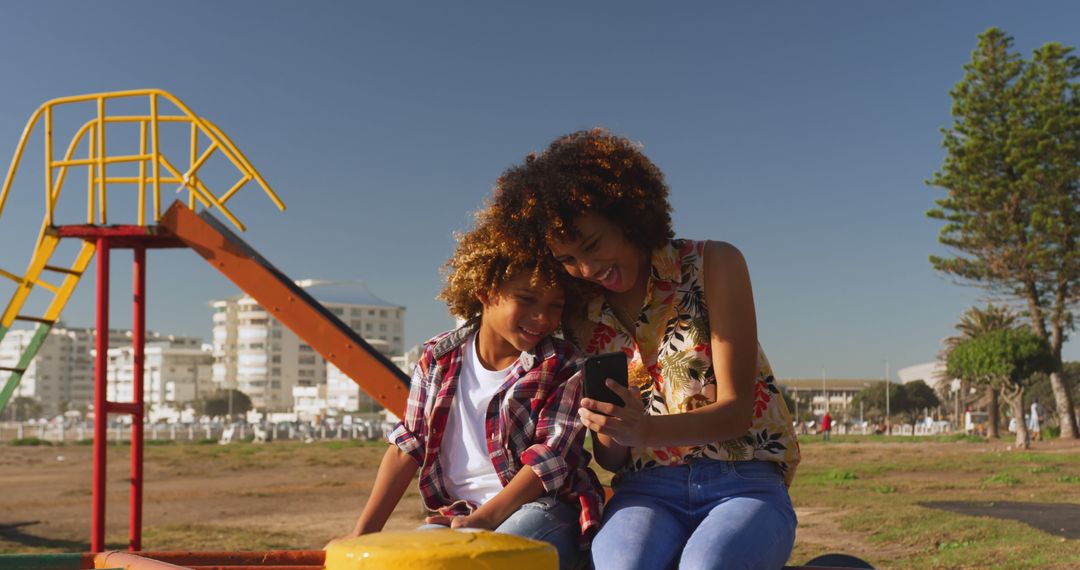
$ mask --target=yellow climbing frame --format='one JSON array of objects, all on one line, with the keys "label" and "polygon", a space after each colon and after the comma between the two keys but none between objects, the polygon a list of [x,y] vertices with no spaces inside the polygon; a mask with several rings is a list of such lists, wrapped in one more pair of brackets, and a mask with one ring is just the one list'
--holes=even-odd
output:
[{"label": "yellow climbing frame", "polygon": [[[6,406],[23,374],[53,326],[95,253],[95,244],[85,240],[73,263],[62,265],[48,264],[59,243],[55,215],[65,181],[73,167],[87,170],[86,224],[108,224],[109,188],[118,185],[136,185],[137,219],[120,222],[147,226],[147,191],[152,192],[152,218],[148,224],[157,224],[162,214],[161,185],[173,185],[188,192],[189,207],[193,210],[199,205],[218,211],[242,232],[247,228],[226,205],[249,182],[255,181],[278,208],[283,211],[286,207],[245,156],[219,128],[207,119],[197,116],[180,100],[164,90],[142,89],[65,97],[48,101],[36,110],[27,123],[0,191],[0,220],[29,139],[38,125],[44,123],[45,193],[43,221],[28,268],[21,275],[0,268],[0,277],[16,282],[17,287],[0,316],[0,341],[16,321],[37,323],[37,330],[15,365],[0,368],[0,373],[11,373],[0,391],[0,412]],[[76,132],[62,157],[54,156],[54,110],[61,106],[93,105],[89,119]],[[224,192],[216,193],[202,182],[198,172],[216,152],[222,154],[239,172],[238,180]],[[164,122],[190,125],[190,142],[186,157],[166,157],[159,130]],[[137,154],[109,154],[107,136],[110,125],[135,124],[140,135]],[[35,286],[50,292],[53,298],[42,315],[25,315],[20,313]],[[144,115],[109,115],[109,103],[121,100],[146,99],[149,111]],[[136,164],[138,176],[109,176],[111,165]],[[61,284],[54,284],[41,277],[46,273],[62,275]],[[200,136],[210,143],[200,150]],[[81,148],[86,150],[82,157],[75,157]]]}]

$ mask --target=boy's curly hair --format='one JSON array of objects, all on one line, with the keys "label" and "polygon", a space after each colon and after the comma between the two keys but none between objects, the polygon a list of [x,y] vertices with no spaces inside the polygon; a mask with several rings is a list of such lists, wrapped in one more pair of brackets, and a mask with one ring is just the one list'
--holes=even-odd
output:
[{"label": "boy's curly hair", "polygon": [[641,151],[639,145],[600,128],[571,133],[558,138],[542,153],[527,156],[524,163],[510,168],[499,177],[485,216],[499,220],[506,227],[503,231],[521,247],[537,252],[547,252],[547,240],[570,240],[579,238],[573,220],[587,212],[598,213],[622,229],[626,238],[635,245],[650,250],[663,246],[673,237],[668,190],[662,172]]},{"label": "boy's curly hair", "polygon": [[457,317],[468,320],[482,315],[482,304],[476,294],[497,292],[505,283],[522,274],[529,275],[532,286],[561,287],[567,298],[567,307],[581,295],[573,294],[577,287],[549,255],[539,256],[530,251],[517,247],[518,241],[508,238],[503,226],[480,214],[475,227],[466,233],[456,235],[458,243],[455,253],[444,264],[443,271],[446,275],[446,285],[437,298],[444,300],[448,305],[450,313]]}]

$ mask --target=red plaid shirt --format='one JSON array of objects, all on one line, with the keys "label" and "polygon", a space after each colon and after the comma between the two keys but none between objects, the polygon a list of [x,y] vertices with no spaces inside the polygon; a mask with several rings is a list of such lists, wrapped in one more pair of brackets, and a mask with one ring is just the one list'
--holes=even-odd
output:
[{"label": "red plaid shirt", "polygon": [[[600,525],[602,489],[594,473],[587,467],[590,457],[583,447],[585,430],[577,414],[582,390],[578,353],[570,343],[549,336],[540,342],[532,352],[523,352],[492,399],[485,413],[486,438],[491,461],[502,484],[506,486],[523,466],[529,466],[539,477],[546,492],[581,507],[580,523],[583,538]],[[440,458],[440,447],[457,388],[464,355],[463,345],[477,328],[473,322],[458,329],[442,334],[427,342],[412,378],[406,415],[387,438],[421,465],[419,487],[427,508],[448,515],[470,514],[478,505],[448,495]]]}]

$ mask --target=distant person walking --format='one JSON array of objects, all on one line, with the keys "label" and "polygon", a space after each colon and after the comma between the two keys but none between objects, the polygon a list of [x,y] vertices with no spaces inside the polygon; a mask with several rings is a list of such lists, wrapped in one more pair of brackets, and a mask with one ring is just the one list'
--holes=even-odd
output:
[{"label": "distant person walking", "polygon": [[1041,440],[1041,424],[1040,422],[1043,411],[1041,406],[1037,397],[1035,397],[1032,402],[1030,410],[1030,415],[1028,419],[1027,426],[1030,436],[1032,440]]},{"label": "distant person walking", "polygon": [[821,428],[824,442],[830,440],[830,434],[832,426],[832,420],[831,416],[827,410],[822,418]]}]

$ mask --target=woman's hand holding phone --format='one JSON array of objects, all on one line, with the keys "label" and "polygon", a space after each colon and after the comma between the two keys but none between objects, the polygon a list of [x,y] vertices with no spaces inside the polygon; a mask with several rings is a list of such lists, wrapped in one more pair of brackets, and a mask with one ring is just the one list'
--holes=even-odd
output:
[{"label": "woman's hand holding phone", "polygon": [[646,445],[649,417],[645,414],[639,391],[636,387],[626,387],[609,378],[603,383],[627,405],[622,406],[593,399],[587,397],[581,400],[578,412],[583,424],[589,429],[600,435],[607,436],[620,445],[628,447],[641,447]]}]

